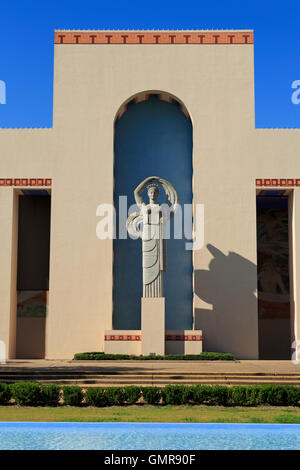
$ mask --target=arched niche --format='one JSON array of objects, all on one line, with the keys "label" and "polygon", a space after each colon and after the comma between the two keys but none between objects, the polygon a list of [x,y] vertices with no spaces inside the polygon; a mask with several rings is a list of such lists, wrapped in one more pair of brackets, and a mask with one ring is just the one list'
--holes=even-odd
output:
[{"label": "arched niche", "polygon": [[[192,203],[192,123],[186,107],[174,96],[162,91],[148,91],[137,94],[125,101],[117,112],[114,124],[114,201],[116,212],[116,238],[114,242],[113,290],[113,328],[118,329],[141,329],[142,265],[142,251],[141,240],[119,239],[119,229],[124,230],[125,220],[119,217],[119,206],[120,196],[127,196],[128,207],[134,204],[134,189],[146,177],[155,175],[169,180],[177,189],[181,206]],[[166,329],[191,329],[193,320],[193,286],[192,279],[193,271],[192,252],[186,249],[186,239],[176,239],[172,236],[167,242],[167,270],[164,276],[164,293],[166,300]],[[163,196],[160,202],[164,202]]]}]

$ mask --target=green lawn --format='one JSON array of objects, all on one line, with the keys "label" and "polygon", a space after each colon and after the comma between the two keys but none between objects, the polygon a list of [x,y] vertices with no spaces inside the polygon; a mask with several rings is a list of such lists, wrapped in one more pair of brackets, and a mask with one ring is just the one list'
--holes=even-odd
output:
[{"label": "green lawn", "polygon": [[66,406],[50,407],[34,407],[0,406],[0,421],[34,421],[95,422],[171,422],[188,423],[204,422],[251,423],[300,423],[300,407],[263,407],[249,408],[245,407],[195,406],[184,405],[180,406],[167,406],[134,405],[130,406],[97,408],[92,407],[84,408]]}]

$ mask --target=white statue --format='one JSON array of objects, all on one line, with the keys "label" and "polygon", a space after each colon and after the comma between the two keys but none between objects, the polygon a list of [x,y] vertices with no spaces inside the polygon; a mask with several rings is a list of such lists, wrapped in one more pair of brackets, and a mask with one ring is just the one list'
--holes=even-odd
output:
[{"label": "white statue", "polygon": [[6,345],[4,341],[0,340],[0,364],[5,364],[6,362]]},{"label": "white statue", "polygon": [[[156,176],[152,176],[147,178],[139,184],[134,193],[136,203],[141,210],[130,215],[127,220],[127,230],[132,236],[142,238],[143,264],[143,297],[163,297],[163,273],[166,269],[165,252],[165,243],[164,228],[169,218],[174,216],[178,206],[178,195],[173,185],[169,182]],[[166,203],[161,206],[157,203],[159,195],[159,185],[164,189],[167,198]],[[149,199],[149,204],[145,203],[142,197],[142,194],[146,187]],[[140,225],[144,226],[141,231]]]}]

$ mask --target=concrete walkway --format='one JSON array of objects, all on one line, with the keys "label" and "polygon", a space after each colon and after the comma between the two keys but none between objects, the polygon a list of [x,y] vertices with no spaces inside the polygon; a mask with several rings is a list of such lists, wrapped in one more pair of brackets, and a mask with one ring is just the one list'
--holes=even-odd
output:
[{"label": "concrete walkway", "polygon": [[98,386],[153,385],[162,386],[170,384],[219,384],[230,385],[279,384],[300,385],[300,364],[295,365],[290,361],[213,361],[206,362],[202,361],[108,361],[77,361],[67,360],[63,361],[39,360],[13,360],[0,366],[0,382],[12,383],[16,381],[37,381],[43,384],[54,383],[60,385],[79,385],[83,387]]},{"label": "concrete walkway", "polygon": [[64,369],[96,370],[96,369],[105,371],[116,370],[130,370],[134,371],[151,370],[168,372],[173,372],[177,371],[184,372],[213,373],[225,373],[270,374],[300,374],[300,364],[293,364],[292,361],[276,361],[252,360],[230,361],[158,361],[140,361],[136,360],[132,361],[83,361],[61,360],[35,360],[20,359],[16,360],[10,360],[5,364],[0,364],[0,369],[15,369],[22,368],[26,369],[55,368]]}]

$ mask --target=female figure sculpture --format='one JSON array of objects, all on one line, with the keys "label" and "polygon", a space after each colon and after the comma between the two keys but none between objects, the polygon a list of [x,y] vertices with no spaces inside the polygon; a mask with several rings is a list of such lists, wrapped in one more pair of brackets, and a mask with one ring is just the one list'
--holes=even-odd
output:
[{"label": "female figure sculpture", "polygon": [[[143,297],[163,297],[163,273],[166,269],[166,263],[165,258],[166,252],[164,232],[164,227],[169,218],[174,216],[178,206],[178,195],[173,185],[169,182],[159,177],[154,176],[147,178],[138,185],[134,192],[135,199],[140,211],[130,215],[127,220],[127,230],[132,236],[142,238],[143,264]],[[166,204],[161,206],[157,203],[159,195],[159,185],[163,188],[166,194]],[[149,204],[145,203],[141,195],[146,188],[146,186],[149,199]]]}]

